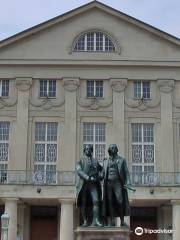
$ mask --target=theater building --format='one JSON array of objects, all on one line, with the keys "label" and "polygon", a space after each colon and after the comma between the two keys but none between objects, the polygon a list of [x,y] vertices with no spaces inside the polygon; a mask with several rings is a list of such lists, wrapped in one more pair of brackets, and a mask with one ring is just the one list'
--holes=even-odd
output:
[{"label": "theater building", "polygon": [[119,149],[119,153],[127,159],[133,185],[137,189],[135,193],[129,191],[129,196],[131,208],[131,217],[126,219],[132,230],[138,226],[153,229],[171,229],[175,230],[174,234],[147,234],[142,237],[132,234],[131,239],[164,240],[168,239],[179,240],[180,234],[180,81],[180,43],[179,39],[101,3],[94,1],[90,3],[15,35],[0,42],[0,213],[7,212],[9,216],[8,240],[76,240],[75,228],[80,225],[80,214],[75,204],[76,197],[75,182],[75,165],[82,154],[83,144],[94,144],[94,156],[101,161],[108,156],[107,151],[109,143],[116,143]]}]

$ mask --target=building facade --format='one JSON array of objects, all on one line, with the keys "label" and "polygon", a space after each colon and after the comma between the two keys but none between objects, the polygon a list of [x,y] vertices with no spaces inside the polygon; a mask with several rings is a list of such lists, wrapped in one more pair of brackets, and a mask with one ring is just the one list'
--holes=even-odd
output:
[{"label": "building facade", "polygon": [[[80,213],[75,204],[76,197],[75,182],[75,165],[82,154],[83,144],[94,144],[94,156],[101,161],[107,156],[107,148],[110,143],[116,143],[119,149],[119,153],[126,158],[131,174],[132,183],[137,189],[135,193],[129,193],[131,209],[131,216],[128,220],[132,230],[138,226],[151,229],[174,229],[174,234],[145,234],[143,239],[169,239],[178,240],[180,235],[179,225],[180,221],[180,43],[179,39],[157,29],[96,1],[95,1],[11,37],[0,42],[0,206],[1,215],[5,210],[10,215],[8,240],[22,239],[27,240],[72,240],[77,238],[74,231],[81,221]],[[141,238],[132,233],[131,240]]]}]

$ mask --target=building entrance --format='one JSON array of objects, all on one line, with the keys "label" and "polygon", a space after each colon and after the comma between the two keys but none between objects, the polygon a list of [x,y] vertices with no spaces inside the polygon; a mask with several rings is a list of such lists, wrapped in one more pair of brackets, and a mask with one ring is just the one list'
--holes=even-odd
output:
[{"label": "building entrance", "polygon": [[138,235],[134,232],[137,227],[141,227],[143,230],[144,233],[146,228],[148,232],[149,229],[156,229],[157,226],[156,221],[157,223],[156,218],[157,214],[156,213],[156,208],[145,207],[143,208],[139,207],[135,207],[131,209],[131,217],[130,221],[131,231],[133,232],[131,235],[131,240],[145,240],[143,239],[150,240],[157,240],[157,234],[155,234],[143,233],[142,235]]},{"label": "building entrance", "polygon": [[37,206],[39,207],[31,207],[31,235],[30,239],[33,240],[57,240],[57,230],[58,220],[57,215],[58,211],[57,207],[41,207]]}]

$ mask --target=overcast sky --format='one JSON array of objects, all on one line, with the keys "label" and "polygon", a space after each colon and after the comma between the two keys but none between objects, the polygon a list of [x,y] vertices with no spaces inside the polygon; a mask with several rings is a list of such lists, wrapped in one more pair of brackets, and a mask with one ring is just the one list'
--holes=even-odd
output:
[{"label": "overcast sky", "polygon": [[[31,27],[50,19],[89,2],[92,2],[89,0],[0,0],[0,40],[4,39],[24,30]],[[180,38],[180,0],[100,0],[101,2],[136,18],[156,27],[173,35]]]}]

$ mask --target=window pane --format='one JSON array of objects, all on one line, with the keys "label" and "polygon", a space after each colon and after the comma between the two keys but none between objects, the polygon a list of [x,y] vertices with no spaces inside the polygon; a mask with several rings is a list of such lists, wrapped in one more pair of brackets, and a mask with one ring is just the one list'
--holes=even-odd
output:
[{"label": "window pane", "polygon": [[105,36],[105,51],[115,51],[115,48],[113,43],[109,37]]},{"label": "window pane", "polygon": [[38,122],[39,123],[35,123],[35,140],[38,141],[45,141],[46,129],[46,123]]},{"label": "window pane", "polygon": [[88,80],[87,83],[87,97],[94,97],[94,81]]},{"label": "window pane", "polygon": [[96,81],[96,97],[103,97],[103,81]]},{"label": "window pane", "polygon": [[134,83],[134,98],[139,98],[137,99],[141,98],[140,99],[142,98],[141,87],[141,82],[137,82],[139,81],[135,82]]},{"label": "window pane", "polygon": [[8,150],[9,144],[7,143],[0,143],[0,161],[8,161]]},{"label": "window pane", "polygon": [[94,124],[92,123],[84,123],[83,128],[83,141],[86,142],[93,142],[94,128]]},{"label": "window pane", "polygon": [[49,80],[49,86],[48,93],[48,97],[56,97],[56,80]]},{"label": "window pane", "polygon": [[95,158],[99,161],[103,161],[103,160],[105,157],[105,146],[106,148],[105,144],[96,144],[95,147]]},{"label": "window pane", "polygon": [[142,142],[142,125],[143,124],[135,123],[131,125],[132,127],[132,142]]},{"label": "window pane", "polygon": [[57,131],[58,123],[54,122],[50,123],[47,123],[47,141],[57,141]]},{"label": "window pane", "polygon": [[8,97],[9,95],[9,80],[2,80],[2,96],[4,97]]},{"label": "window pane", "polygon": [[46,168],[46,183],[56,183],[56,165],[47,165]]},{"label": "window pane", "polygon": [[35,144],[35,161],[38,162],[44,162],[45,160],[45,144]]},{"label": "window pane", "polygon": [[143,82],[143,98],[148,99],[150,98],[150,82]]},{"label": "window pane", "polygon": [[40,97],[47,97],[47,80],[40,80]]},{"label": "window pane", "polygon": [[56,162],[57,158],[57,144],[47,144],[47,162]]},{"label": "window pane", "polygon": [[96,123],[95,126],[95,141],[98,142],[105,142],[105,123]]},{"label": "window pane", "polygon": [[89,51],[93,51],[94,49],[94,33],[88,33],[87,36],[87,50]]},{"label": "window pane", "polygon": [[154,145],[144,145],[144,162],[147,163],[154,163]]},{"label": "window pane", "polygon": [[103,34],[101,33],[96,33],[96,51],[103,51]]},{"label": "window pane", "polygon": [[77,44],[76,42],[75,51],[76,51],[80,50],[78,51],[84,51],[85,49],[85,36],[83,36],[79,38]]},{"label": "window pane", "polygon": [[0,122],[0,141],[4,141],[2,140],[8,141],[9,139],[9,134],[10,122]]},{"label": "window pane", "polygon": [[34,166],[34,171],[38,171],[42,172],[40,171],[44,172],[45,170],[45,169],[44,165],[40,164],[42,165],[36,164]]},{"label": "window pane", "polygon": [[137,184],[142,184],[143,175],[142,170],[142,166],[138,166],[134,165],[132,167],[132,183]]},{"label": "window pane", "polygon": [[132,148],[132,162],[135,163],[142,163],[142,145],[133,145]]},{"label": "window pane", "polygon": [[153,142],[154,141],[153,130],[153,126],[155,125],[151,124],[143,124],[144,132],[144,142]]}]

